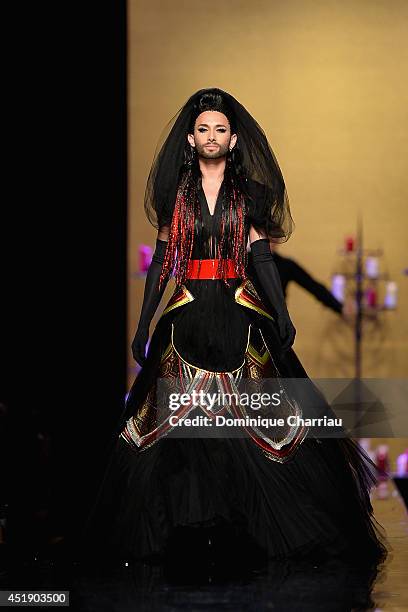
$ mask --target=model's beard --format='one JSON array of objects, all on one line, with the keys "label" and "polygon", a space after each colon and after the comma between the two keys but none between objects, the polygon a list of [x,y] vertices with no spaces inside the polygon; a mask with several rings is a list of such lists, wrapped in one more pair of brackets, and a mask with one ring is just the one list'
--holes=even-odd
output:
[{"label": "model's beard", "polygon": [[205,146],[196,144],[196,148],[198,156],[207,159],[217,159],[226,156],[228,152],[229,148],[229,144],[222,145],[218,145],[216,149],[210,150]]}]

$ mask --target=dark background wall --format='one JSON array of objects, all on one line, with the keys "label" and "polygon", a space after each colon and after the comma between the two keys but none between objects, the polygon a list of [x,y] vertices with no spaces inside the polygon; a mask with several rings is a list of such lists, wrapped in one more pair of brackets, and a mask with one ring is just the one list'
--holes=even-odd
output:
[{"label": "dark background wall", "polygon": [[55,12],[55,6],[34,10],[20,21],[18,34],[25,42],[23,58],[16,57],[12,80],[19,86],[12,140],[19,158],[12,194],[5,207],[9,224],[2,227],[4,275],[2,281],[1,385],[0,389],[2,460],[0,475],[0,503],[8,503],[8,542],[28,551],[55,536],[75,533],[91,501],[112,431],[123,408],[126,389],[126,231],[127,216],[126,133],[126,8],[123,0],[100,3],[71,4]]}]

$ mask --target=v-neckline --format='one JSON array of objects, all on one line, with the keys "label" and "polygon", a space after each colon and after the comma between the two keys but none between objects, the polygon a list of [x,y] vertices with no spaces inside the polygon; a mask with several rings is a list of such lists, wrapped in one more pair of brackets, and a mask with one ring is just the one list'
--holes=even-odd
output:
[{"label": "v-neckline", "polygon": [[202,192],[202,196],[206,207],[207,212],[210,218],[213,219],[217,210],[217,207],[222,194],[222,191],[224,183],[224,178],[221,183],[218,191],[213,213],[211,214],[206,195],[202,186],[202,180],[200,180],[200,191]]}]

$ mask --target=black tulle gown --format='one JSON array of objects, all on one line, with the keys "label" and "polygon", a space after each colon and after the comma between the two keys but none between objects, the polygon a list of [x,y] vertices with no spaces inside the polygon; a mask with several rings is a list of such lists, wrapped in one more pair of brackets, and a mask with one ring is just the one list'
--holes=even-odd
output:
[{"label": "black tulle gown", "polygon": [[[173,375],[181,364],[199,372],[238,372],[246,358],[246,375],[265,366],[265,356],[282,377],[308,378],[293,349],[281,355],[278,335],[265,303],[250,283],[241,293],[242,279],[232,279],[228,289],[221,280],[190,280],[174,294],[155,328],[149,347],[146,363],[136,378],[127,398],[125,409],[113,438],[113,448],[92,516],[86,530],[86,538],[96,546],[108,547],[121,558],[145,559],[165,553],[170,543],[177,546],[177,538],[183,528],[191,533],[214,529],[229,534],[236,550],[251,544],[265,556],[274,559],[296,559],[316,555],[347,557],[377,564],[387,554],[378,527],[372,515],[369,492],[374,482],[373,466],[355,441],[348,439],[317,439],[299,434],[292,441],[290,453],[280,451],[269,453],[250,436],[239,438],[176,438],[162,434],[150,436],[157,426],[154,403],[157,379]],[[223,199],[221,190],[212,217],[202,189],[198,193],[201,204],[202,224],[194,244],[193,258],[212,258],[219,231],[220,211]],[[256,204],[247,210],[246,227],[256,220]]]}]

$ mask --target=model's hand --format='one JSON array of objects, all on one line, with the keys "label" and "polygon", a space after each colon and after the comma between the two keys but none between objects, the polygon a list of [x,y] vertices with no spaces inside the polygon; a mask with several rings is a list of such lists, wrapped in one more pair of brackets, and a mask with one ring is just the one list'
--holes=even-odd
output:
[{"label": "model's hand", "polygon": [[286,351],[293,345],[296,333],[296,330],[291,321],[289,315],[285,313],[280,313],[277,320],[280,338],[282,343],[282,352]]},{"label": "model's hand", "polygon": [[131,346],[133,357],[137,363],[142,367],[146,359],[145,354],[146,350],[146,346],[149,336],[149,331],[146,327],[142,327],[137,329],[134,339]]}]

